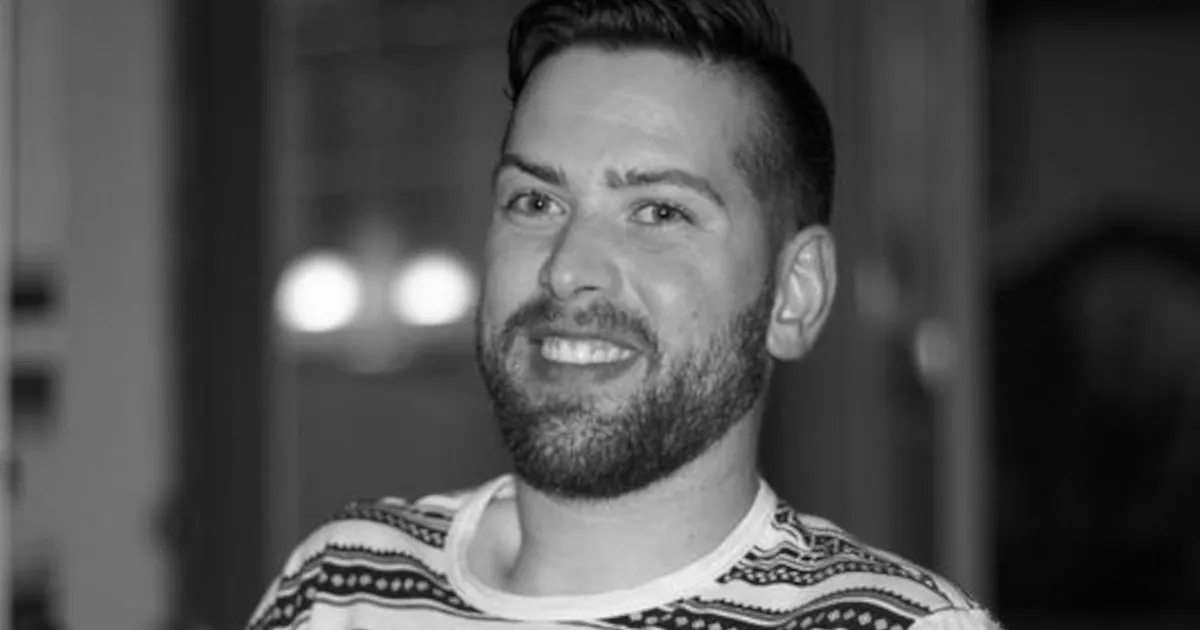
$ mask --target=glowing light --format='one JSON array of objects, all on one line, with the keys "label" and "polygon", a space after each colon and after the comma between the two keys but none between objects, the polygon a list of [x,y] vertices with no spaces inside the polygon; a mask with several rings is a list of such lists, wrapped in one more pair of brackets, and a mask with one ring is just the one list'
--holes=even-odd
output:
[{"label": "glowing light", "polygon": [[397,316],[411,324],[421,326],[433,326],[449,324],[460,320],[468,314],[473,305],[476,289],[473,274],[461,260],[449,254],[436,253],[422,255],[408,264],[396,278],[391,288],[391,304]]},{"label": "glowing light", "polygon": [[935,318],[921,323],[915,334],[914,343],[914,356],[917,369],[924,381],[931,385],[936,385],[952,377],[957,367],[958,344],[954,333],[946,322]]},{"label": "glowing light", "polygon": [[359,276],[351,265],[336,255],[325,253],[313,253],[295,262],[284,272],[276,296],[276,308],[283,324],[293,330],[306,333],[330,332],[345,327],[354,319],[361,307],[363,299],[363,288]]}]

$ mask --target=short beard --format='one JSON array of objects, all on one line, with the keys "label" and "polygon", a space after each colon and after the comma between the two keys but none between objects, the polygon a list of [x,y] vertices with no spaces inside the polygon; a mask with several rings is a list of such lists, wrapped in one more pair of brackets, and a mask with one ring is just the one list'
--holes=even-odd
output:
[{"label": "short beard", "polygon": [[[518,476],[535,489],[567,499],[604,500],[626,495],[663,480],[708,450],[756,405],[768,383],[771,361],[765,345],[774,294],[774,279],[770,276],[752,304],[735,316],[726,329],[713,336],[708,347],[666,364],[657,357],[647,357],[652,370],[646,385],[613,412],[599,412],[597,402],[580,396],[532,396],[517,384],[505,363],[521,330],[533,324],[548,323],[545,318],[566,316],[546,297],[537,298],[509,318],[500,334],[488,337],[477,321],[476,355],[501,433]],[[645,325],[633,319],[635,329],[649,332]],[[616,314],[616,321],[630,322],[628,315]],[[653,366],[666,366],[656,379]]]}]

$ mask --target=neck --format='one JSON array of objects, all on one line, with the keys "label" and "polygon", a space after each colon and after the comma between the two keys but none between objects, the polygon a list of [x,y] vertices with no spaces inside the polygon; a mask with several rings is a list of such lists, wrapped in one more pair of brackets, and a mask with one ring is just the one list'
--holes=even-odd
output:
[{"label": "neck", "polygon": [[760,488],[756,461],[757,413],[740,421],[712,448],[668,478],[642,490],[608,501],[567,500],[539,491],[517,480],[515,507],[519,530],[514,551],[508,555],[495,578],[502,590],[523,595],[585,595],[632,588],[682,568],[717,548],[747,514]]}]

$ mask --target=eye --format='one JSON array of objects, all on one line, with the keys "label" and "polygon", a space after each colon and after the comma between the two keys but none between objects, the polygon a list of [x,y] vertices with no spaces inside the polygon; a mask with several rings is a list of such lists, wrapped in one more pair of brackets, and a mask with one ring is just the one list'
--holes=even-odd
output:
[{"label": "eye", "polygon": [[635,212],[635,219],[640,223],[653,226],[659,226],[681,222],[690,223],[691,219],[686,210],[678,206],[663,202],[652,202],[640,206]]},{"label": "eye", "polygon": [[548,195],[536,192],[525,192],[514,195],[504,206],[505,212],[532,217],[538,217],[563,212],[561,205]]}]

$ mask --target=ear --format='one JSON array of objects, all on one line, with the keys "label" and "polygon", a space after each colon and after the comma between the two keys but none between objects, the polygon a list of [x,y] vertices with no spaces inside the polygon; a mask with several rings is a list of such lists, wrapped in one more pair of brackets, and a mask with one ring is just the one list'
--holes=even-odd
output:
[{"label": "ear", "polygon": [[827,319],[832,305],[837,283],[835,248],[833,236],[825,226],[816,225],[804,229],[791,238],[781,250],[777,262],[777,279],[776,294],[767,339],[768,350],[778,360],[797,360],[813,346]]}]

